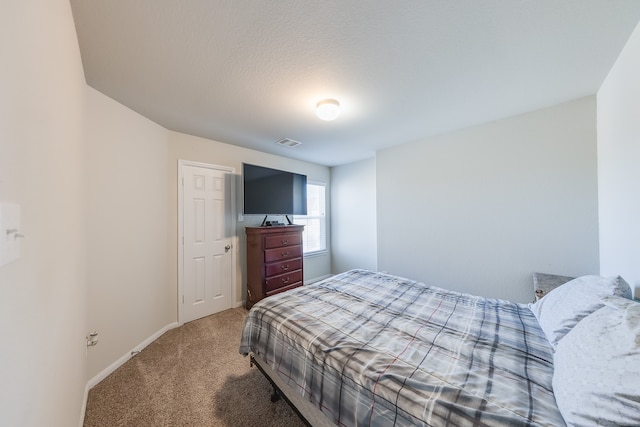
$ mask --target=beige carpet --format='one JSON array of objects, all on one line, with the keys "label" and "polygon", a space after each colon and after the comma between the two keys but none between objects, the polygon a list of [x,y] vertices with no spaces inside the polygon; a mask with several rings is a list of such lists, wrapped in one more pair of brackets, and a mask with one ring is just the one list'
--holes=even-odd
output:
[{"label": "beige carpet", "polygon": [[256,367],[250,368],[248,359],[238,353],[241,329],[246,310],[237,308],[194,321],[167,332],[89,391],[84,427],[147,426],[304,426],[302,422],[284,400],[273,403],[269,400],[272,390],[270,384]]}]

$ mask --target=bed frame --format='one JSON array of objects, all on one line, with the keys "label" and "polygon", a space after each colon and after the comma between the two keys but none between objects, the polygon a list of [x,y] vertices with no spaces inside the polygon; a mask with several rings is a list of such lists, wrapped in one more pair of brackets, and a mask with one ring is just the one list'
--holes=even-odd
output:
[{"label": "bed frame", "polygon": [[250,354],[250,367],[256,366],[270,383],[273,387],[274,391],[271,397],[271,402],[279,400],[281,396],[290,406],[307,426],[316,427],[323,427],[336,426],[320,410],[309,401],[305,399],[282,380],[276,372],[259,356],[254,354]]}]

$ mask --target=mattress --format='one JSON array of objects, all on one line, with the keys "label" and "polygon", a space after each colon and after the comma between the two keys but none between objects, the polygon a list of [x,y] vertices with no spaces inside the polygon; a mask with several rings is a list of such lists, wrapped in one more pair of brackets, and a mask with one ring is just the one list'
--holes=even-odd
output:
[{"label": "mattress", "polygon": [[512,426],[565,425],[552,393],[553,351],[533,314],[526,305],[454,292],[397,276],[363,270],[351,270],[320,282],[266,298],[255,304],[245,319],[240,348],[242,354],[256,353],[292,388],[318,408],[335,424],[347,426],[407,426],[411,425]]}]

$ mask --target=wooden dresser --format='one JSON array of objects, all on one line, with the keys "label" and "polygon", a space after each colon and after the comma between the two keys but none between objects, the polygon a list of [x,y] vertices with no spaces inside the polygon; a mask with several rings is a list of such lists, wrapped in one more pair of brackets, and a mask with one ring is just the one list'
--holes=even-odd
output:
[{"label": "wooden dresser", "polygon": [[288,226],[253,227],[246,227],[247,247],[247,292],[246,305],[247,309],[260,300],[271,295],[301,286],[303,282],[303,259],[302,236],[304,225],[290,225]]}]

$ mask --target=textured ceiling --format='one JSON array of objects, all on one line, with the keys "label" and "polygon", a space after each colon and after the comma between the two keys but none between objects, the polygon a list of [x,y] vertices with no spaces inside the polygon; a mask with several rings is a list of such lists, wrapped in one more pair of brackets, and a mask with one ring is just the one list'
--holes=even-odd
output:
[{"label": "textured ceiling", "polygon": [[[376,150],[595,94],[640,18],[640,0],[327,0],[323,1],[291,0],[71,0],[87,84],[168,129],[284,156],[332,166],[373,156]],[[314,115],[315,102],[328,96],[341,100],[342,115],[334,122],[323,122]],[[303,143],[292,149],[275,144],[286,137]]]}]

